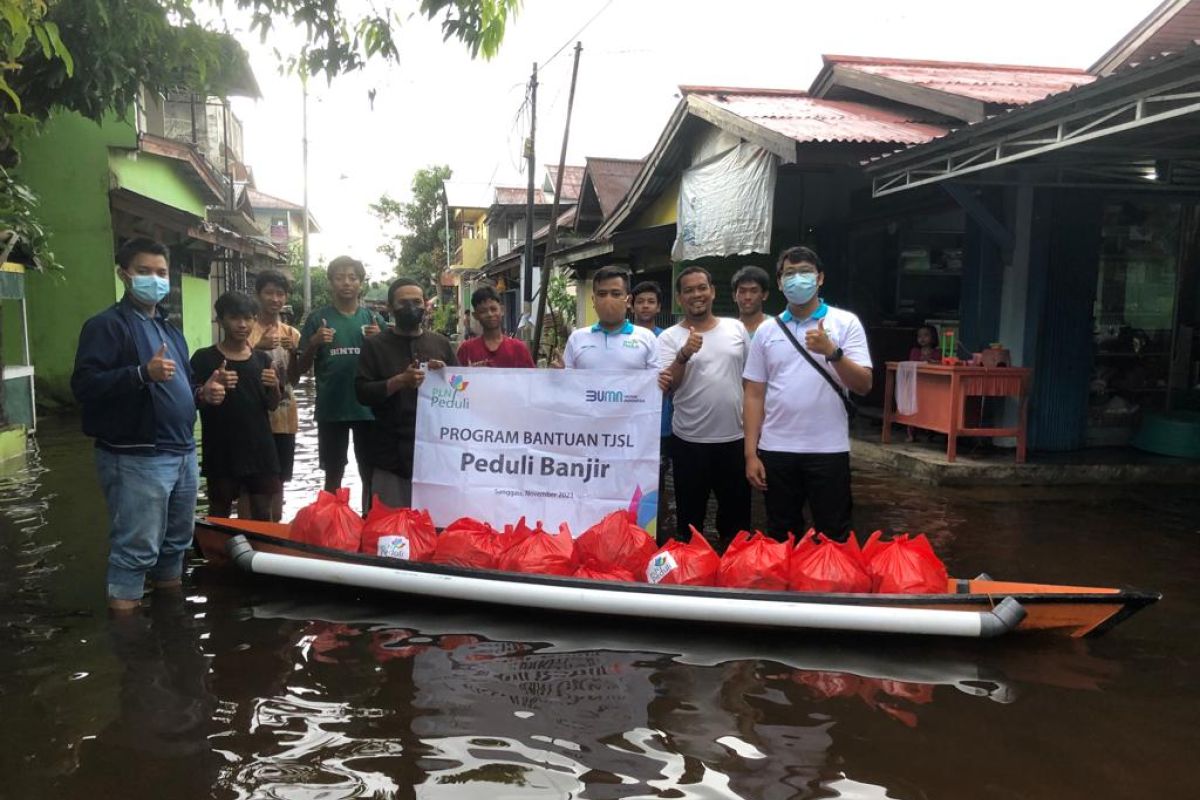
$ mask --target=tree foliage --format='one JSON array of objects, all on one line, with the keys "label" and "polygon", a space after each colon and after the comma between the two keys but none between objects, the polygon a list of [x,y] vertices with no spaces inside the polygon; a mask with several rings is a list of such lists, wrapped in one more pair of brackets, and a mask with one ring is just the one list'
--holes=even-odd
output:
[{"label": "tree foliage", "polygon": [[[223,96],[249,83],[247,54],[232,37],[199,20],[197,7],[237,8],[250,12],[253,30],[266,42],[277,25],[292,23],[305,33],[305,43],[299,53],[279,55],[292,69],[328,78],[359,69],[372,59],[396,60],[399,54],[396,38],[402,17],[394,10],[327,0],[0,0],[0,166],[13,167],[19,160],[19,136],[31,133],[57,109],[75,111],[95,121],[110,113],[124,114],[131,108],[141,87],[160,92],[176,89]],[[458,39],[475,55],[492,56],[497,51],[508,19],[519,10],[520,0],[408,0],[428,19],[439,19],[445,40]],[[53,261],[48,250],[38,254],[42,261]]]},{"label": "tree foliage", "polygon": [[398,276],[411,278],[418,281],[427,293],[437,291],[439,278],[446,265],[445,218],[445,206],[443,198],[443,183],[451,177],[452,171],[447,165],[427,167],[416,172],[411,182],[412,201],[401,203],[385,193],[378,202],[370,205],[370,212],[380,220],[381,228],[388,241],[377,249],[390,259]]}]

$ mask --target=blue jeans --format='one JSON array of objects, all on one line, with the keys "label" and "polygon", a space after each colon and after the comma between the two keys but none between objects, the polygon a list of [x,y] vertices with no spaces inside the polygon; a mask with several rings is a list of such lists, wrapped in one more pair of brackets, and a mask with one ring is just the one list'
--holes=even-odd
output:
[{"label": "blue jeans", "polygon": [[137,600],[142,598],[147,575],[152,581],[163,582],[176,580],[182,575],[183,560],[192,541],[199,478],[196,453],[141,456],[116,454],[97,447],[95,451],[99,481],[107,503],[110,517],[110,548],[107,572],[107,594],[110,599]]}]

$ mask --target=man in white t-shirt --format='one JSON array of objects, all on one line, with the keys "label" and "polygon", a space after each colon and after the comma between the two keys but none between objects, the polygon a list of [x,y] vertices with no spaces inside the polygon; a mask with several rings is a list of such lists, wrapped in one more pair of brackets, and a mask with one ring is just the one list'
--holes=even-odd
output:
[{"label": "man in white t-shirt", "polygon": [[[751,485],[764,491],[771,536],[783,540],[789,531],[799,535],[807,528],[802,510],[808,502],[816,530],[843,541],[850,531],[852,502],[849,459],[849,419],[844,390],[864,396],[872,386],[872,365],[863,326],[853,313],[826,305],[817,293],[825,277],[820,257],[808,247],[792,247],[782,253],[777,264],[777,281],[789,304],[785,313],[764,323],[754,335],[744,372],[744,415],[746,475]],[[798,352],[797,344],[807,350],[815,365]],[[797,340],[794,345],[787,332]]]},{"label": "man in white t-shirt", "polygon": [[722,544],[728,544],[739,531],[750,528],[750,487],[746,480],[742,425],[742,372],[746,361],[749,336],[740,321],[715,317],[711,312],[715,294],[711,273],[694,265],[681,271],[676,279],[676,291],[685,314],[683,321],[663,331],[658,340],[658,360],[661,368],[660,387],[673,393],[672,456],[677,514],[677,538],[687,538],[689,525],[702,531],[709,495],[715,493],[718,505],[716,524]]},{"label": "man in white t-shirt", "polygon": [[599,320],[594,326],[576,329],[569,338],[563,353],[562,364],[569,369],[657,369],[657,345],[655,335],[649,330],[632,324],[626,317],[630,303],[630,275],[624,268],[606,265],[593,275],[593,303]]}]

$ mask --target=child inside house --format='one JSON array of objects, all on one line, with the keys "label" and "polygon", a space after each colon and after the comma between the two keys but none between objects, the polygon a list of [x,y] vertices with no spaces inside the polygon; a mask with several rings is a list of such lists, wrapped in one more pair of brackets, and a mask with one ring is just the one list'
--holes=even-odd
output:
[{"label": "child inside house", "polygon": [[[916,343],[910,350],[907,360],[928,363],[940,363],[942,355],[936,325],[924,324],[916,330]],[[915,428],[908,426],[906,437],[908,442],[915,442]]]},{"label": "child inside house", "polygon": [[228,517],[241,492],[246,492],[250,508],[239,508],[239,517],[270,521],[272,499],[282,489],[279,460],[273,437],[269,414],[279,406],[281,396],[280,383],[287,377],[278,375],[268,354],[251,346],[250,337],[258,309],[258,301],[241,292],[231,291],[220,295],[215,304],[215,311],[222,333],[221,343],[195,351],[190,361],[195,381],[206,381],[211,377],[219,379],[225,387],[225,399],[222,405],[201,407],[202,437],[202,475],[206,478],[210,515]]},{"label": "child inside house", "polygon": [[940,347],[937,328],[933,325],[926,324],[919,327],[916,332],[916,344],[910,349],[908,360],[930,363],[940,363],[942,355]]}]

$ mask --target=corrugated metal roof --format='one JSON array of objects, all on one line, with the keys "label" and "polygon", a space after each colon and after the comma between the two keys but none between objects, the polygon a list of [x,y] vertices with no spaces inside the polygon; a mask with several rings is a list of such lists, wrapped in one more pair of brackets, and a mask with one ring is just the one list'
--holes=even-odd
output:
[{"label": "corrugated metal roof", "polygon": [[644,160],[636,159],[589,158],[587,160],[587,173],[591,180],[600,206],[602,218],[607,219],[620,201],[626,194],[642,167]]},{"label": "corrugated metal roof", "polygon": [[[526,187],[495,187],[494,204],[501,205],[523,205],[527,204],[528,191]],[[545,193],[540,189],[535,189],[534,200],[535,205],[547,205],[549,201]]]},{"label": "corrugated metal roof", "polygon": [[[575,224],[577,213],[577,206],[573,206],[559,214],[557,225],[557,231],[571,228]],[[545,238],[549,232],[549,224],[546,224],[535,231],[534,237],[535,243]]]},{"label": "corrugated metal roof", "polygon": [[[585,167],[581,166],[566,165],[564,169],[561,201],[576,202],[580,195]],[[547,185],[552,193],[556,181],[558,169],[557,165],[546,165]]]},{"label": "corrugated metal roof", "polygon": [[861,72],[981,101],[988,104],[1008,106],[1023,105],[1040,100],[1050,95],[1092,82],[1096,78],[1083,70],[1076,69],[961,62],[926,61],[837,55],[824,55],[825,62]]},{"label": "corrugated metal roof", "polygon": [[[1013,131],[1034,129],[1061,114],[1064,107],[1086,108],[1089,104],[1110,103],[1113,97],[1145,89],[1156,81],[1172,86],[1163,76],[1172,72],[1194,74],[1200,66],[1200,41],[1176,53],[1164,53],[1127,66],[1114,73],[1100,77],[1089,84],[1077,86],[1065,92],[1028,105],[996,114],[981,122],[962,126],[940,140],[923,147],[913,147],[873,157],[864,165],[868,173],[877,175],[928,158],[942,158],[941,154],[959,146],[969,146],[987,136],[1008,135]],[[1175,123],[1184,126],[1192,125],[1190,117],[1181,117]]]},{"label": "corrugated metal roof", "polygon": [[700,97],[730,112],[773,131],[801,142],[878,143],[913,144],[922,143],[947,133],[947,128],[917,121],[910,115],[855,102],[829,100],[811,97],[806,92],[796,91],[714,87],[680,87],[687,94]]},{"label": "corrugated metal roof", "polygon": [[247,187],[246,191],[247,197],[252,207],[257,210],[276,209],[281,210],[296,211],[298,212],[303,210],[302,206],[292,202],[265,193],[253,188]]},{"label": "corrugated metal roof", "polygon": [[1099,75],[1107,75],[1121,68],[1166,53],[1184,50],[1200,39],[1200,0],[1165,0],[1089,68],[1089,72]]}]

